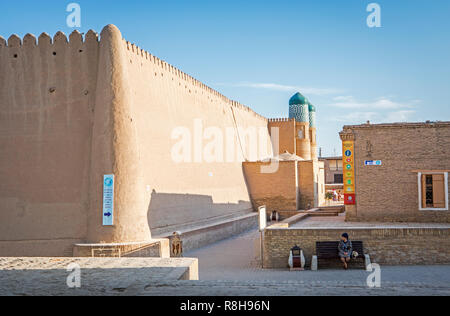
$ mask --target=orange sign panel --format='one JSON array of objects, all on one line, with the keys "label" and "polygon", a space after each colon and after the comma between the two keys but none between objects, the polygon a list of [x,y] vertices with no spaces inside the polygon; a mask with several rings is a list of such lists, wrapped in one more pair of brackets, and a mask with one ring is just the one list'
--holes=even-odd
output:
[{"label": "orange sign panel", "polygon": [[354,167],[355,169],[354,158],[354,141],[343,141],[343,169],[344,183],[345,205],[353,205],[355,202],[355,172]]}]

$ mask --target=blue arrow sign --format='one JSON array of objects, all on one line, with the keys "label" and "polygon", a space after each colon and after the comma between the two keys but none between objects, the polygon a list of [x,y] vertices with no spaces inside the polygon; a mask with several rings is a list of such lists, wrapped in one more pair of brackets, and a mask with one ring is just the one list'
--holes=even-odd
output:
[{"label": "blue arrow sign", "polygon": [[114,179],[114,175],[105,175],[103,183],[103,210],[102,214],[103,218],[103,226],[114,226],[114,186],[115,182]]}]

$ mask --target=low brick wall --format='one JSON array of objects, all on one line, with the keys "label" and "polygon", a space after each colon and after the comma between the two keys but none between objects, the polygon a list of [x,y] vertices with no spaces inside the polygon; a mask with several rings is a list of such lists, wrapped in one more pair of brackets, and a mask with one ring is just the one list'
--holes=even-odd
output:
[{"label": "low brick wall", "polygon": [[347,229],[343,228],[335,229],[289,228],[267,228],[264,234],[264,268],[287,268],[290,249],[297,244],[303,249],[309,268],[312,255],[315,254],[315,242],[323,241],[339,240],[341,234],[347,231],[353,240],[360,240],[364,242],[365,251],[371,256],[372,262],[387,265],[419,265],[450,264],[450,228],[355,228]]}]

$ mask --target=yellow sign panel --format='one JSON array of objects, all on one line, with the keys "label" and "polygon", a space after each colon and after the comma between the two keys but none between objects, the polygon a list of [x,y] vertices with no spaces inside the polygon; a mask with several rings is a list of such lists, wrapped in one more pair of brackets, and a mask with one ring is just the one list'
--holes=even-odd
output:
[{"label": "yellow sign panel", "polygon": [[344,173],[343,171],[344,177],[344,194],[355,194],[355,185],[354,154],[354,141],[343,141],[343,165]]}]

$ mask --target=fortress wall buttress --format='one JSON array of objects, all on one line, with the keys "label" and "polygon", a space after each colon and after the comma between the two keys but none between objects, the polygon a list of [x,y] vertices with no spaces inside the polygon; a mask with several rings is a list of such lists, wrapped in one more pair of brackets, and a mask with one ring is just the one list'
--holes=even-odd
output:
[{"label": "fortress wall buttress", "polygon": [[[92,142],[91,169],[90,178],[90,205],[88,215],[88,226],[87,241],[94,243],[111,243],[144,242],[150,240],[151,236],[147,220],[141,156],[139,149],[137,129],[135,124],[133,107],[134,101],[130,84],[130,77],[126,67],[127,59],[126,52],[120,31],[114,25],[108,25],[102,30],[99,51],[99,58],[97,80],[96,106]],[[103,178],[104,174],[115,174],[114,213],[114,226],[102,226],[103,184]]]},{"label": "fortress wall buttress", "polygon": [[[251,129],[260,130],[269,142],[267,125],[269,121],[248,108],[228,99],[216,91],[156,57],[125,41],[123,41],[128,53],[127,67],[133,102],[133,118],[136,122],[141,158],[142,173],[145,181],[149,225],[153,231],[170,231],[171,226],[201,221],[224,215],[253,210],[242,168],[242,161],[250,158],[246,136]],[[177,146],[184,138],[189,149],[179,162],[174,156],[180,153]],[[222,144],[214,149],[210,142],[219,139]],[[204,153],[212,153],[211,161]],[[231,141],[231,146],[226,145]]]},{"label": "fortress wall buttress", "polygon": [[72,245],[86,238],[88,216],[87,212],[89,201],[89,183],[91,144],[97,75],[98,45],[97,34],[91,31],[86,36],[84,42],[80,33],[74,32],[69,39],[62,33],[57,33],[53,40],[46,32],[37,39],[32,34],[27,34],[22,41],[18,36],[12,35],[7,42],[0,37],[0,256],[52,256],[70,255]]}]

